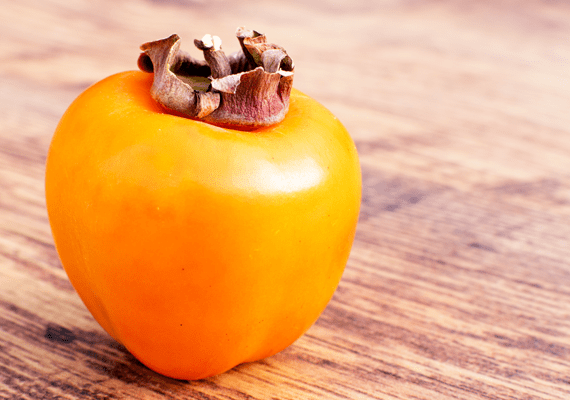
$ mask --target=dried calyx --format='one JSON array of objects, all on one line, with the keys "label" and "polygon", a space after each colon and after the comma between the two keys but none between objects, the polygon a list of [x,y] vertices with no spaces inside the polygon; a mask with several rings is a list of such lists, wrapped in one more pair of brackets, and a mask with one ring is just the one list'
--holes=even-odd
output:
[{"label": "dried calyx", "polygon": [[238,27],[236,34],[242,50],[226,56],[221,49],[221,40],[216,36],[206,35],[200,40],[194,40],[195,47],[203,51],[205,61],[196,59],[180,49],[180,38],[176,34],[164,39],[143,44],[137,66],[143,71],[155,73],[150,95],[163,106],[190,118],[204,121],[216,125],[240,129],[251,129],[270,125],[280,122],[288,111],[294,68],[293,62],[284,49],[279,46],[267,43],[265,35]]}]

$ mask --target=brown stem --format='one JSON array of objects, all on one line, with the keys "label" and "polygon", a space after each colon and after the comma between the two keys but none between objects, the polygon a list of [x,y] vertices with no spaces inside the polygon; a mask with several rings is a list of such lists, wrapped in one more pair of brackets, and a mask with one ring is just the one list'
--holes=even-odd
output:
[{"label": "brown stem", "polygon": [[[142,71],[155,73],[150,96],[167,108],[183,114],[189,117],[217,125],[240,129],[252,129],[277,123],[281,121],[287,113],[294,72],[293,61],[282,47],[267,43],[264,35],[239,27],[236,34],[242,50],[227,56],[221,49],[221,40],[215,36],[206,35],[200,40],[193,41],[197,48],[203,51],[205,61],[200,61],[179,50],[181,39],[175,34],[168,38],[143,44],[140,49],[144,52],[139,56],[138,65]],[[192,77],[208,78],[209,84],[206,90],[199,90]]]},{"label": "brown stem", "polygon": [[203,51],[204,57],[211,70],[211,77],[217,79],[229,75],[232,73],[229,61],[225,54],[221,49],[221,41],[218,36],[205,35],[202,40],[194,39],[194,43],[197,48]]}]

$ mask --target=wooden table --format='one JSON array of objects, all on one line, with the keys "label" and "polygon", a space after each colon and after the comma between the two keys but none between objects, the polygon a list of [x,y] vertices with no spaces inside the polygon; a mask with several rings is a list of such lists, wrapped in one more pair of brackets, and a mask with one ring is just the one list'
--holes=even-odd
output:
[{"label": "wooden table", "polygon": [[[15,399],[570,399],[570,4],[562,1],[369,1],[268,0],[264,2],[109,0],[0,0],[0,398]],[[70,102],[90,84],[120,70],[135,69],[140,43],[178,33],[187,44],[206,33],[220,34],[228,51],[238,50],[232,34],[239,24],[258,29],[286,47],[296,62],[295,86],[322,102],[340,118],[353,136],[360,154],[364,181],[362,208],[355,244],[337,293],[317,323],[299,341],[273,358],[237,367],[224,375],[196,382],[169,380],[146,369],[97,325],[70,285],[56,255],[45,209],[43,177],[47,149],[57,122]]]}]

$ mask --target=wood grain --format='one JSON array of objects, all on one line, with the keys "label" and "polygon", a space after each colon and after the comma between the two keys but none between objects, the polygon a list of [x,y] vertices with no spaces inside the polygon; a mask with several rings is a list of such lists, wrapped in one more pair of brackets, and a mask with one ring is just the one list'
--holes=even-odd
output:
[{"label": "wood grain", "polygon": [[[92,0],[0,1],[0,399],[569,399],[570,395],[570,4],[562,1],[470,1],[354,0],[349,2],[293,0],[238,2],[187,0]],[[357,143],[363,169],[364,191],[356,242],[337,293],[318,322],[290,348],[263,361],[239,366],[224,375],[196,382],[175,381],[150,372],[101,329],[87,311],[69,283],[55,251],[45,210],[43,179],[46,152],[56,124],[69,103],[88,85],[112,73],[135,68],[140,43],[178,33],[186,44],[208,32],[220,35],[228,52],[238,48],[232,37],[238,24],[258,29],[286,47],[296,62],[295,86],[321,101],[342,120]]]}]

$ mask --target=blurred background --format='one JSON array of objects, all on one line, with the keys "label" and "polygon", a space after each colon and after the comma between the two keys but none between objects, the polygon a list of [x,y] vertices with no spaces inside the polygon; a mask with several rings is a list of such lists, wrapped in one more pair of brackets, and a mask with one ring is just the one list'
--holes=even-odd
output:
[{"label": "blurred background", "polygon": [[[369,149],[373,141],[376,151],[364,151],[363,158],[383,156],[387,168],[425,168],[429,162],[435,179],[463,181],[463,174],[477,174],[477,179],[487,180],[508,162],[509,178],[516,178],[516,170],[540,169],[531,153],[519,158],[516,148],[502,149],[493,142],[496,135],[508,129],[520,140],[537,140],[542,135],[534,129],[565,130],[569,122],[564,112],[570,84],[568,78],[570,43],[568,37],[567,2],[551,0],[514,1],[406,0],[301,1],[169,1],[147,0],[94,1],[23,0],[16,2],[4,1],[0,13],[1,78],[2,129],[20,129],[23,123],[49,132],[72,99],[88,85],[118,71],[135,69],[140,44],[177,33],[182,37],[182,47],[199,57],[192,40],[208,33],[219,35],[227,53],[239,49],[233,34],[237,26],[246,26],[266,33],[269,39],[284,46],[296,62],[295,86],[323,103],[341,119],[362,149]],[[445,168],[447,163],[458,164],[448,155],[448,150],[460,150],[453,157],[461,157],[464,149],[473,159],[453,174]],[[416,166],[399,158],[412,150],[421,153]],[[49,135],[36,135],[42,141],[37,150],[44,154]],[[406,148],[394,155],[388,151],[391,147],[400,147],[404,142]],[[542,138],[556,145],[556,135]]]}]

